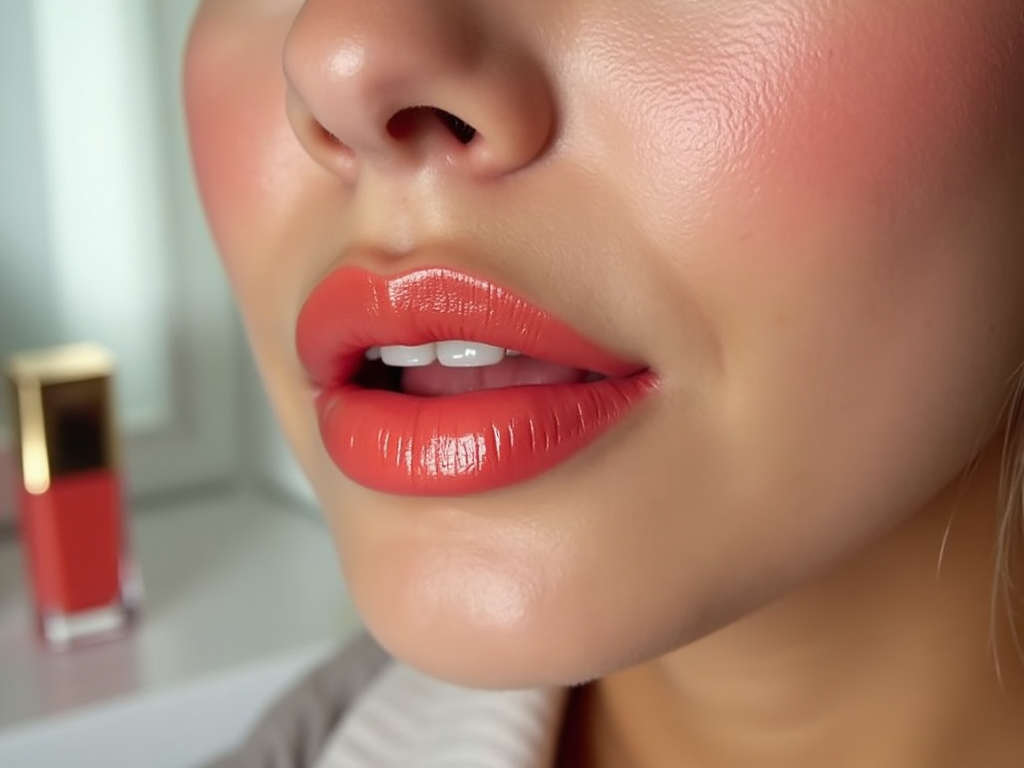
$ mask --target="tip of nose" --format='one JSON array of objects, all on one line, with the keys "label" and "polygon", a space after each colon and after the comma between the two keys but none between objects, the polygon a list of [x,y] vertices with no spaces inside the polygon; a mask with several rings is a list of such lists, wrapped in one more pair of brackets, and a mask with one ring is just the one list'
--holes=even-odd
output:
[{"label": "tip of nose", "polygon": [[478,133],[474,127],[454,114],[436,107],[428,107],[423,106],[403,109],[394,115],[387,123],[387,132],[393,138],[399,140],[407,139],[425,128],[425,123],[438,122],[461,144],[468,145],[477,137]]}]

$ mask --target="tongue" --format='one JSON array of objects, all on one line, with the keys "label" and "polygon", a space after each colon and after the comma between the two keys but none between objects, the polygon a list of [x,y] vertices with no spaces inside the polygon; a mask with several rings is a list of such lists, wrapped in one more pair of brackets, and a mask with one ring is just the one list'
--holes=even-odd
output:
[{"label": "tongue", "polygon": [[423,396],[438,396],[451,395],[480,390],[529,385],[578,383],[587,380],[589,372],[524,356],[511,356],[494,365],[471,368],[454,368],[442,366],[436,362],[428,366],[407,368],[402,371],[401,391],[408,394]]}]

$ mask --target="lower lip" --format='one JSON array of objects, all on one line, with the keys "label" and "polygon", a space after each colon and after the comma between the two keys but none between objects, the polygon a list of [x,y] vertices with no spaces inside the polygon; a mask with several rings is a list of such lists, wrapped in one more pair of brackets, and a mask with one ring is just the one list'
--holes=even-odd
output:
[{"label": "lower lip", "polygon": [[383,493],[420,496],[460,496],[487,492],[529,480],[552,469],[581,452],[619,422],[656,387],[654,375],[648,372],[632,376],[577,384],[520,386],[429,398],[344,385],[322,392],[317,401],[320,430],[326,450],[337,467],[356,483]]}]

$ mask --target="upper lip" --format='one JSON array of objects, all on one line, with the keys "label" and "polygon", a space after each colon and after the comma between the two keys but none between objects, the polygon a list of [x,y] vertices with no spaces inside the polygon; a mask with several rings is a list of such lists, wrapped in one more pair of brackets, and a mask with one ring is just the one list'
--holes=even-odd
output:
[{"label": "upper lip", "polygon": [[466,272],[440,267],[418,269],[385,277],[356,266],[336,269],[314,288],[300,311],[296,329],[296,345],[299,358],[315,386],[323,388],[346,383],[354,377],[368,348],[386,345],[415,345],[451,339],[491,344],[559,364],[598,373],[610,378],[627,376],[644,370],[646,366],[613,354],[554,316],[514,292]]}]

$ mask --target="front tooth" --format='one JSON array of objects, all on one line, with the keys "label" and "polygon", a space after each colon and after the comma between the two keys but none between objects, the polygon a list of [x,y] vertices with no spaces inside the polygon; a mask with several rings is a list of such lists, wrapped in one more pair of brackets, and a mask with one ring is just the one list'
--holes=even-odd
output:
[{"label": "front tooth", "polygon": [[385,365],[399,367],[420,367],[429,365],[437,359],[436,349],[434,342],[421,345],[413,346],[392,345],[380,347],[381,359]]},{"label": "front tooth", "polygon": [[436,348],[437,361],[443,366],[450,367],[478,367],[491,365],[501,362],[505,355],[504,348],[481,343],[458,340],[436,342]]}]

